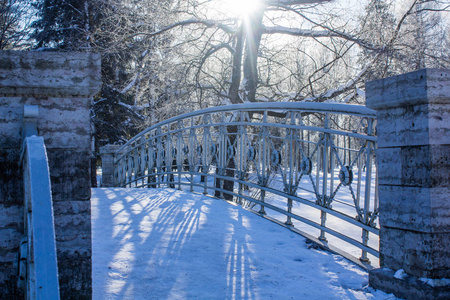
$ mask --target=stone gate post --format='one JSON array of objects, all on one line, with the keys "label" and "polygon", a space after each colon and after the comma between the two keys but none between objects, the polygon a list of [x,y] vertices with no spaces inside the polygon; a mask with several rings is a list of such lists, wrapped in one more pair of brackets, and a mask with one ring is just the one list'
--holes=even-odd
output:
[{"label": "stone gate post", "polygon": [[370,272],[369,283],[372,287],[386,291],[407,299],[450,299],[450,287],[443,278],[450,278],[450,106],[450,70],[425,69],[402,75],[366,83],[366,105],[370,108],[377,110],[377,126],[378,144],[377,159],[379,176],[380,226],[380,268]]},{"label": "stone gate post", "polygon": [[0,298],[13,299],[16,289],[16,270],[14,265],[23,233],[23,185],[21,168],[19,162],[22,139],[23,105],[39,105],[39,116],[37,120],[38,134],[44,138],[48,156],[51,181],[60,289],[61,299],[88,299],[92,298],[91,255],[90,166],[91,142],[90,109],[92,96],[100,90],[101,83],[100,72],[100,58],[99,54],[77,53],[21,52],[0,51]]},{"label": "stone gate post", "polygon": [[122,146],[118,145],[105,145],[105,146],[99,148],[102,164],[102,176],[101,187],[114,187],[114,153]]}]

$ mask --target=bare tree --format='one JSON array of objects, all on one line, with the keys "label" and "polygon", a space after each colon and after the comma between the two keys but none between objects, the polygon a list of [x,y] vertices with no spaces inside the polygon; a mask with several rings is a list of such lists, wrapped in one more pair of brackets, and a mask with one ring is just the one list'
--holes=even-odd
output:
[{"label": "bare tree", "polygon": [[29,24],[31,20],[30,15],[31,6],[29,1],[23,0],[0,0],[0,50],[4,50],[23,49],[29,47]]},{"label": "bare tree", "polygon": [[110,81],[119,94],[129,99],[126,107],[143,116],[147,125],[190,110],[229,103],[240,103],[248,101],[334,101],[346,103],[364,103],[364,81],[392,75],[425,66],[440,67],[448,66],[448,38],[445,34],[445,23],[439,16],[448,10],[448,1],[410,0],[395,1],[395,9],[392,0],[367,0],[367,6],[355,22],[348,13],[332,7],[334,1],[266,1],[262,0],[257,8],[245,15],[231,15],[220,10],[221,0],[162,0],[156,1],[108,0],[108,10],[102,23],[91,36],[91,44],[104,53],[104,60],[111,61]]},{"label": "bare tree", "polygon": [[[95,51],[102,53],[103,90],[101,96],[95,99],[93,118],[97,128],[97,138],[103,142],[120,142],[133,134],[137,127],[150,125],[187,111],[223,104],[262,101],[336,101],[346,103],[364,103],[364,81],[428,66],[444,67],[449,65],[449,39],[441,14],[449,10],[449,0],[407,0],[395,1],[397,8],[393,7],[393,0],[366,0],[367,6],[356,22],[349,14],[332,7],[334,0],[261,0],[258,6],[245,14],[230,14],[221,10],[222,0],[162,0],[148,1],[126,0],[50,0],[38,2],[51,13],[35,22],[37,46],[69,50]],[[64,13],[57,13],[64,7]]]},{"label": "bare tree", "polygon": [[[220,104],[262,101],[335,101],[361,104],[364,100],[363,81],[387,76],[426,66],[448,66],[448,40],[440,14],[448,10],[448,0],[396,0],[397,9],[393,9],[393,0],[367,0],[366,10],[362,12],[358,22],[353,21],[344,12],[330,8],[334,1],[322,0],[261,0],[259,6],[245,15],[228,14],[220,10],[221,0],[169,0],[147,1],[121,0],[96,0],[92,1],[73,1],[71,14],[82,18],[75,26],[61,26],[53,31],[71,30],[71,34],[63,40],[67,48],[88,51],[100,51],[103,55],[104,83],[119,99],[116,103],[143,121],[146,126],[182,112]],[[405,8],[399,9],[400,2]]]},{"label": "bare tree", "polygon": [[448,11],[450,2],[444,1],[403,1],[401,9],[402,13],[400,18],[396,19],[393,10],[393,2],[384,0],[376,1],[371,0],[366,8],[366,16],[362,21],[362,36],[376,45],[381,50],[363,49],[360,62],[366,61],[371,58],[377,58],[370,67],[365,78],[366,80],[375,79],[428,67],[448,67],[450,61],[448,60],[449,50],[442,47],[446,44],[445,25],[442,19],[442,12]]}]

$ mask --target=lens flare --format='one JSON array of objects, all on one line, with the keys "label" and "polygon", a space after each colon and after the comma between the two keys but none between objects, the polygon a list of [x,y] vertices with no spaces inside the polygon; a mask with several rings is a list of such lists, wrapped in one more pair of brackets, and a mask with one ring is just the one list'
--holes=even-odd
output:
[{"label": "lens flare", "polygon": [[234,14],[243,16],[247,15],[255,10],[257,10],[261,4],[260,0],[223,0],[224,2],[225,8]]}]

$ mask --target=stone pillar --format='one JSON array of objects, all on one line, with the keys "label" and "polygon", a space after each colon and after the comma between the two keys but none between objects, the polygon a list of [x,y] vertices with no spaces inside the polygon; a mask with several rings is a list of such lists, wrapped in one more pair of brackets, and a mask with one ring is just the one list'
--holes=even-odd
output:
[{"label": "stone pillar", "polygon": [[122,146],[116,145],[105,145],[107,146],[100,147],[100,152],[102,164],[102,176],[101,187],[114,187],[114,153]]},{"label": "stone pillar", "polygon": [[100,72],[100,58],[99,54],[0,51],[0,283],[0,296],[7,298],[17,292],[14,264],[23,232],[23,198],[22,173],[19,163],[20,151],[22,140],[23,105],[39,105],[38,134],[44,138],[48,154],[52,192],[61,299],[88,299],[92,298],[91,258],[90,165],[91,143],[90,110],[92,96],[100,90],[101,83]]},{"label": "stone pillar", "polygon": [[380,268],[369,272],[369,284],[374,287],[407,299],[450,299],[450,287],[443,278],[450,278],[450,111],[450,70],[425,69],[403,75],[370,82],[366,84],[367,107],[377,110],[377,126],[378,146],[377,157],[379,182],[380,220]]}]

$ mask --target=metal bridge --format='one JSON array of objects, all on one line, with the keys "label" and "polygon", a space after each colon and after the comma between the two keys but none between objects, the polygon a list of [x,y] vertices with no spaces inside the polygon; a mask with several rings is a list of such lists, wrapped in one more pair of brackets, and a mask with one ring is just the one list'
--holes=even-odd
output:
[{"label": "metal bridge", "polygon": [[[379,255],[378,246],[379,228],[377,222],[378,213],[377,172],[374,160],[377,141],[375,134],[375,111],[362,106],[334,104],[302,103],[246,103],[248,104],[221,106],[197,111],[172,118],[150,127],[131,139],[114,154],[114,186],[147,188],[162,187],[187,189],[238,203],[256,213],[290,229],[346,257],[368,269],[372,268],[369,257],[376,261]],[[351,247],[359,249],[360,255],[354,253]]]}]

